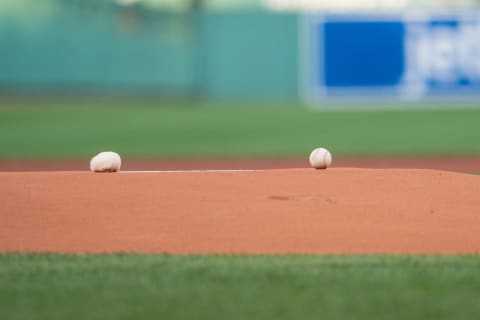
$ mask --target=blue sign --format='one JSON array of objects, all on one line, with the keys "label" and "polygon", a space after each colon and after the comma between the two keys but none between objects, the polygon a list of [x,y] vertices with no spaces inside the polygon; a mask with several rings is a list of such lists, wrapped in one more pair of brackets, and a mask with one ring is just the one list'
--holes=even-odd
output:
[{"label": "blue sign", "polygon": [[309,17],[307,25],[307,63],[305,67],[307,74],[307,92],[313,99],[333,96],[379,96],[383,95],[416,98],[443,95],[455,95],[480,94],[480,16],[468,16],[464,15],[452,16],[403,16],[331,16]]}]

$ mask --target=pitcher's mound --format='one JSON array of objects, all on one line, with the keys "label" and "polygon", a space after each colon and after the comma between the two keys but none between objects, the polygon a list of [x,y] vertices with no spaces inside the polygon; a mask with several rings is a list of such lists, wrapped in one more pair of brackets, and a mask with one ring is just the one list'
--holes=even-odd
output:
[{"label": "pitcher's mound", "polygon": [[272,254],[354,254],[377,253],[443,254],[480,252],[480,176],[428,170],[330,169],[322,171],[310,169],[223,172],[168,172],[97,174],[86,172],[60,172],[0,173],[0,251],[43,252],[162,252],[179,254],[198,253]]}]

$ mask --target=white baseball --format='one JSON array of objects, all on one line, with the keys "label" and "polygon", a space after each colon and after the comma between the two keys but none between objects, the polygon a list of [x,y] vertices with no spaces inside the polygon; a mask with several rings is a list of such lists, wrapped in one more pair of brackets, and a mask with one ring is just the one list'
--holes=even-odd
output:
[{"label": "white baseball", "polygon": [[328,168],[331,164],[332,162],[332,158],[331,154],[327,149],[323,148],[315,148],[311,153],[309,158],[310,164],[313,168],[320,169],[324,169]]},{"label": "white baseball", "polygon": [[121,159],[119,154],[111,151],[105,151],[107,152],[102,152],[93,157],[90,162],[90,170],[93,172],[116,172],[120,170],[121,164]]}]

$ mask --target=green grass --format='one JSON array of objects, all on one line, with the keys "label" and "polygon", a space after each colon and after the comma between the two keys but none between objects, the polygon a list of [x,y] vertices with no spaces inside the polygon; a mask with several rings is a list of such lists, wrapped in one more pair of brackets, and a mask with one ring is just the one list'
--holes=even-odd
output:
[{"label": "green grass", "polygon": [[130,157],[173,157],[293,156],[305,156],[316,146],[327,146],[334,154],[365,155],[412,155],[480,154],[480,109],[466,109],[371,111],[334,111],[314,112],[298,107],[266,107],[251,105],[243,107],[207,107],[180,106],[170,103],[158,107],[129,104],[94,103],[85,105],[24,106],[3,104],[0,108],[0,158],[62,158],[89,157],[98,152],[111,149]]},{"label": "green grass", "polygon": [[[480,256],[421,257],[389,256],[338,257],[312,256],[247,257],[229,256],[105,255],[34,255],[0,254],[0,319],[231,319],[476,319],[480,313],[480,275]],[[304,156],[316,146],[327,146],[335,154],[364,155],[425,155],[480,154],[480,109],[367,111],[334,111],[314,112],[300,108],[250,106],[244,107],[197,107],[170,105],[158,107],[123,104],[94,103],[89,105],[37,106],[1,105],[0,110],[0,158],[64,158],[89,157],[102,150],[115,150],[125,156],[139,157],[278,156]]]},{"label": "green grass", "polygon": [[480,308],[478,301],[480,293],[480,256],[413,257],[399,256],[355,256],[337,257],[315,256],[280,256],[274,257],[130,255],[86,255],[82,256],[1,254],[0,259],[0,319],[70,319],[279,319],[478,319]]}]

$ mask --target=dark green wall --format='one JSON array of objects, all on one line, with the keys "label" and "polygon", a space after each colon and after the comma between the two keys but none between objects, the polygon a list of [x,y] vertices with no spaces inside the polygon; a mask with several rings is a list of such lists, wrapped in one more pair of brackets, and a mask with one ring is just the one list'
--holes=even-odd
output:
[{"label": "dark green wall", "polygon": [[206,92],[212,96],[217,96],[274,97],[289,98],[296,97],[298,92],[298,78],[297,17],[293,15],[276,15],[261,13],[241,14],[215,14],[208,16],[205,23],[206,37],[205,43],[208,49],[206,57],[207,63]]},{"label": "dark green wall", "polygon": [[62,3],[54,14],[44,18],[28,21],[11,19],[0,21],[0,89],[4,91],[12,90],[46,90],[136,92],[148,92],[187,95],[200,94],[210,98],[283,98],[294,99],[298,97],[297,15],[275,14],[260,12],[228,13],[189,13],[177,14],[147,11],[141,8],[124,9],[110,5],[93,8],[81,8]]},{"label": "dark green wall", "polygon": [[96,90],[109,89],[123,90],[127,88],[133,90],[184,90],[192,86],[193,51],[192,46],[191,22],[185,16],[153,15],[140,10],[123,12],[107,8],[81,11],[74,7],[63,5],[57,14],[44,21],[35,21],[31,24],[17,24],[13,21],[4,23],[0,22],[0,44],[1,48],[0,71],[0,84],[5,87],[22,88],[39,88]]}]

